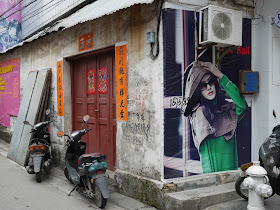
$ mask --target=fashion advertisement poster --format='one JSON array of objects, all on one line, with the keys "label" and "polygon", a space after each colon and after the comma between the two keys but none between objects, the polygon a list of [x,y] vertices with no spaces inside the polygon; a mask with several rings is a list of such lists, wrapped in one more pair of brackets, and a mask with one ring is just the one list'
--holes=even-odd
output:
[{"label": "fashion advertisement poster", "polygon": [[[251,109],[245,97],[239,93],[239,70],[251,70],[251,19],[243,19],[243,38],[241,47],[230,49],[228,54],[226,54],[218,65],[212,63],[213,61],[212,48],[208,49],[195,63],[195,18],[198,24],[199,14],[192,11],[169,9],[163,10],[163,36],[164,70],[164,176],[165,179],[212,173],[223,171],[236,170],[244,163],[249,162],[251,157]],[[218,47],[216,51],[218,55],[215,57],[221,56],[226,49]]]},{"label": "fashion advertisement poster", "polygon": [[19,109],[20,105],[20,58],[14,58],[16,59],[7,60],[5,61],[0,63],[0,124],[6,127],[10,127],[10,116],[17,116],[18,114]]},{"label": "fashion advertisement poster", "polygon": [[1,1],[0,4],[0,11],[1,15],[0,20],[0,51],[2,52],[15,45],[21,42],[21,36],[22,32],[21,21],[22,16],[21,15],[21,1],[17,0],[13,0],[15,1]]}]

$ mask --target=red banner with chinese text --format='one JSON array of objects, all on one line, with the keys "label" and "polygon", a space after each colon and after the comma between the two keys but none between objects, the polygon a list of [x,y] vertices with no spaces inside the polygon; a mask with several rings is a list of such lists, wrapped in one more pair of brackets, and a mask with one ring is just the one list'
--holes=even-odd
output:
[{"label": "red banner with chinese text", "polygon": [[62,61],[58,61],[57,64],[57,95],[58,111],[58,116],[63,116],[63,66]]},{"label": "red banner with chinese text", "polygon": [[79,52],[91,49],[93,49],[93,33],[89,33],[84,35],[83,35],[79,37]]},{"label": "red banner with chinese text", "polygon": [[127,101],[127,47],[126,45],[116,46],[115,52],[116,78],[116,96],[117,116],[117,120],[122,120],[126,121],[128,120]]}]

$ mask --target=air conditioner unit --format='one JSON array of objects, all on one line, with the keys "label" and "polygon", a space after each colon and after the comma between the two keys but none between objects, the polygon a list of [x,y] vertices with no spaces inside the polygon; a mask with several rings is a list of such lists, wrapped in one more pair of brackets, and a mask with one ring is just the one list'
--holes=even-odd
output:
[{"label": "air conditioner unit", "polygon": [[242,12],[240,11],[225,8],[212,5],[208,6],[200,9],[199,24],[199,44],[203,45],[213,43],[213,42],[218,44],[218,46],[227,46],[231,45],[240,46],[242,45]]}]

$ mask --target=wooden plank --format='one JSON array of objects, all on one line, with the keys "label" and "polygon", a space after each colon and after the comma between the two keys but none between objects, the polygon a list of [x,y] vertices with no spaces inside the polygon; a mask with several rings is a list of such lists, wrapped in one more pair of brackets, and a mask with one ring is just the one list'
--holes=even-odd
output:
[{"label": "wooden plank", "polygon": [[41,121],[45,121],[46,114],[46,110],[48,106],[48,99],[50,86],[52,73],[51,71],[48,71],[47,75],[46,90],[44,98],[44,101],[42,111]]},{"label": "wooden plank", "polygon": [[37,117],[36,116],[36,121],[34,122],[38,123],[45,120],[45,111],[48,104],[48,95],[49,89],[51,78],[51,70],[49,71],[47,71],[46,80],[43,91],[43,94],[42,99],[40,103],[39,113]]},{"label": "wooden plank", "polygon": [[18,150],[18,146],[19,146],[23,129],[24,123],[23,125],[23,121],[25,121],[29,106],[35,83],[38,71],[31,71],[33,72],[29,72],[27,80],[24,89],[20,107],[17,119],[12,137],[10,144],[8,155],[8,158],[15,161],[16,159],[17,154]]},{"label": "wooden plank", "polygon": [[[46,81],[46,76],[48,71],[50,71],[49,69],[39,70],[38,73],[37,78],[35,84],[33,93],[31,99],[30,104],[26,118],[26,119],[30,124],[34,125],[36,122],[36,118],[39,113],[39,110],[41,102]],[[16,159],[16,162],[20,164],[21,165],[25,165],[26,160],[28,152],[28,148],[31,137],[30,130],[30,126],[28,125],[24,125],[21,139]]]},{"label": "wooden plank", "polygon": [[41,121],[43,113],[42,114],[44,107],[43,109],[45,102],[46,92],[47,86],[47,82],[46,80],[43,88],[42,96],[42,100],[40,102],[39,106],[38,113],[35,119],[35,124],[36,124]]}]

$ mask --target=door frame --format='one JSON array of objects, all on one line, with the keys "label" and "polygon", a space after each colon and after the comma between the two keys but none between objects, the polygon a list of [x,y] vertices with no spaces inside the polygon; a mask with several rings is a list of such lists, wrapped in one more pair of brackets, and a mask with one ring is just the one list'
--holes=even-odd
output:
[{"label": "door frame", "polygon": [[72,80],[74,72],[72,63],[73,61],[89,57],[102,53],[108,51],[115,50],[115,46],[112,46],[108,47],[96,50],[89,52],[87,52],[79,54],[66,58],[66,61],[70,62],[70,69],[71,87],[71,104],[72,124],[72,128],[70,129],[73,129],[74,121],[74,117],[73,119],[74,113],[74,106],[73,89],[74,89]]},{"label": "door frame", "polygon": [[[78,61],[77,60],[90,58],[92,56],[97,56],[100,54],[106,54],[106,52],[111,52],[109,53],[115,52],[115,46],[112,46],[93,51],[80,54],[69,57],[65,60],[67,60],[69,65],[70,65],[70,71],[71,91],[70,90],[71,97],[71,124],[72,122],[71,130],[73,130],[75,124],[75,120],[74,116],[75,112],[75,108],[74,89],[74,84],[73,80],[74,76],[74,61]],[[112,158],[111,167],[115,168],[114,169],[110,169],[114,171],[116,168],[116,160],[117,156],[116,151],[116,138],[117,136],[115,132],[113,139],[114,145],[113,143],[112,154]],[[117,131],[117,121],[115,118],[116,122],[111,125],[114,125],[116,128]],[[115,74],[113,74],[113,82],[115,83]],[[112,63],[114,68],[115,68],[115,63]],[[114,61],[115,59],[115,53],[114,56]],[[113,84],[113,86],[116,85],[116,84]]]}]

